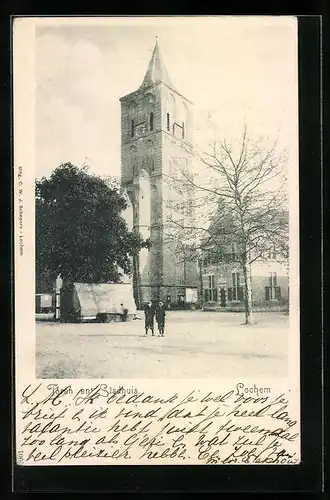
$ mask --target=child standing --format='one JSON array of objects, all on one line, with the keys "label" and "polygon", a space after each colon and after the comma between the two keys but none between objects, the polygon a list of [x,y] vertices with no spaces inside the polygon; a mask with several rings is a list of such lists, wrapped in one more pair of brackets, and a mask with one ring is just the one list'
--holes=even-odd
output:
[{"label": "child standing", "polygon": [[156,311],[156,319],[158,327],[158,331],[159,335],[160,336],[164,337],[165,323],[165,315],[166,317],[165,309],[164,305],[162,301],[159,301]]}]

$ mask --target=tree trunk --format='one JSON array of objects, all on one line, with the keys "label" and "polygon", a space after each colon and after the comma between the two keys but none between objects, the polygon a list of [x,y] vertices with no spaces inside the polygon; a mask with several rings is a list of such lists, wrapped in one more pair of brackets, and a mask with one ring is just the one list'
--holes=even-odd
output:
[{"label": "tree trunk", "polygon": [[202,308],[203,304],[204,297],[203,294],[203,276],[202,263],[202,259],[198,259],[199,281],[200,279],[200,308]]},{"label": "tree trunk", "polygon": [[245,288],[244,292],[245,316],[245,324],[250,325],[255,323],[253,316],[252,307],[252,288],[251,277],[250,273],[249,264],[248,264],[245,259],[242,264],[243,270],[243,274],[245,283],[244,288]]}]

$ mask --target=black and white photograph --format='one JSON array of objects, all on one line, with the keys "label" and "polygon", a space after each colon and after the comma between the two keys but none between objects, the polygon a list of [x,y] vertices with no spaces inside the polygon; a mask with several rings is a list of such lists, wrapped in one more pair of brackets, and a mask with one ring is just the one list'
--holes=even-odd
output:
[{"label": "black and white photograph", "polygon": [[[232,16],[197,17],[16,18],[13,34],[17,49],[14,97],[16,104],[15,170],[17,191],[16,210],[16,259],[22,272],[18,275],[18,357],[31,375],[21,375],[21,385],[33,380],[28,391],[36,406],[32,412],[25,392],[19,407],[25,415],[18,425],[27,444],[20,447],[28,465],[56,464],[118,459],[151,460],[196,460],[188,446],[199,448],[198,463],[242,463],[241,457],[249,453],[250,463],[299,464],[299,418],[290,414],[286,391],[291,391],[295,413],[299,405],[299,311],[298,88],[297,21],[294,17]],[[140,444],[140,458],[132,453],[134,437],[115,454],[102,450],[75,450],[62,429],[54,452],[38,450],[38,441],[46,437],[31,431],[41,411],[37,394],[43,387],[50,400],[63,395],[78,404],[88,397],[91,408],[109,403],[120,397],[128,404],[125,416],[135,422],[129,398],[142,402],[140,379],[160,390],[179,391],[174,399],[154,395],[146,402],[172,405],[190,403],[201,412],[195,416],[188,406],[180,407],[181,427],[195,424],[198,418],[223,415],[216,424],[233,433],[239,448],[244,444],[226,411],[239,419],[246,409],[253,421],[256,409],[267,419],[271,408],[275,429],[261,423],[245,453],[221,454],[220,437],[213,438],[214,457],[192,433],[166,453],[149,438],[147,450]],[[262,451],[262,443],[275,437],[289,441],[290,450],[276,446]],[[169,414],[154,406],[147,416],[164,423]],[[192,379],[200,381],[180,397],[179,386],[188,387]],[[209,402],[220,406],[207,416]],[[22,89],[20,76],[26,71],[26,87]],[[25,325],[29,324],[31,332],[23,338]],[[254,443],[261,454],[250,450]],[[37,446],[28,446],[35,437]],[[280,434],[290,433],[292,440]],[[221,396],[212,389],[218,386]]]},{"label": "black and white photograph", "polygon": [[36,27],[36,267],[37,373],[40,378],[201,377],[225,376],[233,372],[285,376],[288,368],[289,294],[289,238],[288,169],[296,169],[297,114],[294,106],[297,90],[294,57],[295,40],[291,22],[269,21],[273,26],[257,20],[219,19],[210,24],[209,32],[195,42],[189,37],[190,23],[182,21],[165,27],[139,25],[99,27],[78,24]]}]

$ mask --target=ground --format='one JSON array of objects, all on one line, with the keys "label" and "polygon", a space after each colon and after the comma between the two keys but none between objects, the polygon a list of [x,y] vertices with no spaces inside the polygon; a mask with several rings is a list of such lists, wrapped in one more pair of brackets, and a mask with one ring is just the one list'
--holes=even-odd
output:
[{"label": "ground", "polygon": [[287,350],[289,327],[288,316],[282,313],[260,313],[254,314],[258,324],[251,326],[242,325],[244,318],[243,313],[225,313],[194,311],[169,311],[167,315],[165,338],[144,336],[143,312],[140,319],[125,323],[96,324],[92,323],[76,324],[63,324],[39,320],[36,325],[37,342],[36,367],[38,378],[194,378],[242,376],[275,377],[285,377],[287,372]]}]

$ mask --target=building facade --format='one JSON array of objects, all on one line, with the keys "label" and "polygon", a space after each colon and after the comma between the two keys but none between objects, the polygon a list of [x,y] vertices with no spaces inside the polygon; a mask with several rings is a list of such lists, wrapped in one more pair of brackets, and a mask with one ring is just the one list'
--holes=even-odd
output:
[{"label": "building facade", "polygon": [[[249,270],[251,278],[252,292],[252,302],[255,310],[287,310],[289,303],[289,271],[288,260],[278,259],[275,253],[271,252],[265,258],[256,260],[250,265]],[[224,262],[210,262],[207,255],[203,258],[203,300],[204,308],[219,308],[225,310],[243,310],[244,306],[244,278],[242,269],[238,261]]]},{"label": "building facade", "polygon": [[[198,288],[198,272],[196,263],[188,262],[182,253],[166,236],[167,221],[177,215],[176,204],[179,195],[170,186],[168,181],[175,165],[181,162],[188,171],[192,158],[191,152],[192,136],[192,103],[173,87],[161,58],[157,41],[148,67],[140,88],[121,98],[121,188],[131,199],[133,216],[133,228],[145,238],[151,241],[151,249],[142,249],[134,265],[138,301],[141,305],[148,300],[162,300],[174,303],[186,300],[187,290]],[[181,193],[180,201],[184,211],[189,204],[188,197]]]}]

